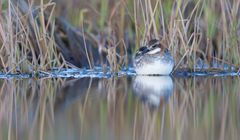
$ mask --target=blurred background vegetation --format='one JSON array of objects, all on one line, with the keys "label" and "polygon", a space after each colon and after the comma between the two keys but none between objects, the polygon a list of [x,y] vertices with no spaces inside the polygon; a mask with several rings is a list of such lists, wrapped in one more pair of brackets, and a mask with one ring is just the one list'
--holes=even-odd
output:
[{"label": "blurred background vegetation", "polygon": [[110,66],[114,72],[123,67],[131,66],[131,61],[136,50],[152,38],[158,38],[169,47],[174,57],[177,68],[201,68],[205,67],[210,68],[217,67],[221,69],[227,68],[235,68],[239,67],[240,53],[239,49],[240,45],[240,1],[236,0],[67,0],[57,0],[53,1],[43,0],[28,1],[22,0],[1,0],[0,19],[0,70],[6,72],[29,72],[37,70],[47,70],[53,67],[85,67],[92,68],[97,65],[106,66]]}]

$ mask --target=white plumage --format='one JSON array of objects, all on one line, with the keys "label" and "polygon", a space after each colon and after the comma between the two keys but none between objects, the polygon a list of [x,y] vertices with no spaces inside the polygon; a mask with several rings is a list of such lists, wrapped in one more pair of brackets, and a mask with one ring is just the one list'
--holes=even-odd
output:
[{"label": "white plumage", "polygon": [[152,63],[148,63],[147,65],[147,63],[140,67],[136,67],[135,70],[137,74],[144,75],[168,75],[172,72],[174,65],[174,63],[173,62],[167,63],[165,63],[160,59],[155,61]]}]

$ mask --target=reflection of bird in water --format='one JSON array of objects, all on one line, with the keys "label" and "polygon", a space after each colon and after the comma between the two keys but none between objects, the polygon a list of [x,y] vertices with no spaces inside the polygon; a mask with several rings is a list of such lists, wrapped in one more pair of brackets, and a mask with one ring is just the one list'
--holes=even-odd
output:
[{"label": "reflection of bird in water", "polygon": [[134,59],[134,62],[133,62],[136,73],[142,75],[168,75],[172,72],[174,65],[174,61],[172,56],[169,50],[162,44],[161,44],[159,40],[153,39],[154,40],[150,40],[147,45],[140,48],[137,52]]},{"label": "reflection of bird in water", "polygon": [[142,101],[154,106],[157,107],[159,106],[161,101],[168,100],[171,95],[172,95],[173,91],[173,82],[171,77],[169,76],[136,76],[133,82],[133,88],[135,95],[139,96]]}]

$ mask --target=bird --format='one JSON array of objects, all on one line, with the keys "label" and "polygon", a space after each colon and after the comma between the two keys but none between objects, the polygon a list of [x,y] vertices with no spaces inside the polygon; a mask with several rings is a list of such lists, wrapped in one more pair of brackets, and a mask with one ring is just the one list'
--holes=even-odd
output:
[{"label": "bird", "polygon": [[157,39],[152,39],[145,45],[139,48],[134,57],[133,64],[136,74],[141,75],[170,75],[173,69],[174,65],[174,60],[172,56],[170,51]]}]

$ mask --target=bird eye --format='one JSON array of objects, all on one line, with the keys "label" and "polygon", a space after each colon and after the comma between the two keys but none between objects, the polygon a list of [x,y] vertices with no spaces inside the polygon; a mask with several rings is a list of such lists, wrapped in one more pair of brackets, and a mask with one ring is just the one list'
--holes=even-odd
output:
[{"label": "bird eye", "polygon": [[159,47],[157,43],[156,45],[152,46],[152,48],[154,48]]}]

